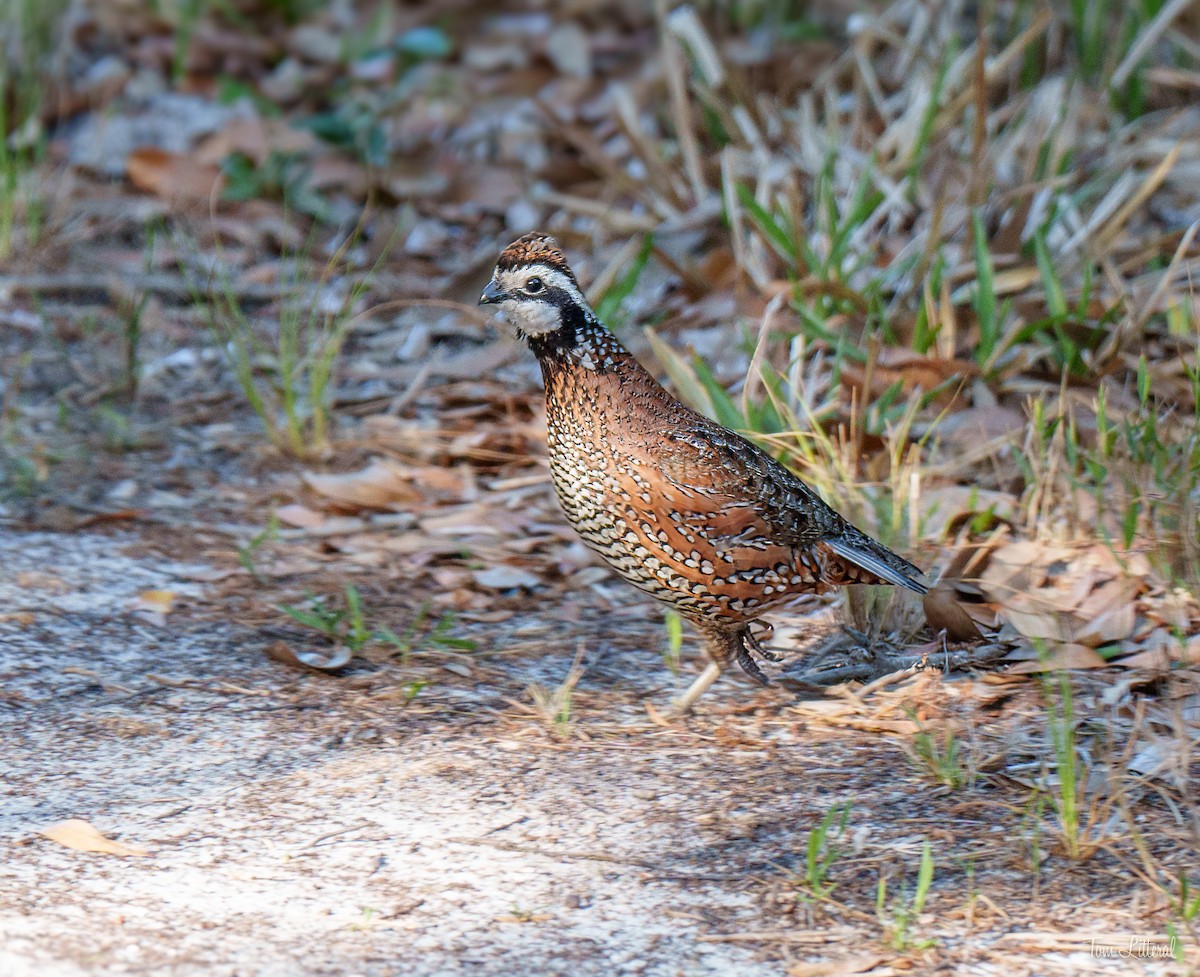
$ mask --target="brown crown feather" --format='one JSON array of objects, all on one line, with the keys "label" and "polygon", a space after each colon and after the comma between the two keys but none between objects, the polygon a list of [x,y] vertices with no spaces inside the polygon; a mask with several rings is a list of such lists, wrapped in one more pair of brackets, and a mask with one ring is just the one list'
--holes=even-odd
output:
[{"label": "brown crown feather", "polygon": [[541,264],[564,273],[574,282],[575,277],[568,264],[565,255],[559,248],[554,238],[541,232],[531,232],[515,240],[505,248],[498,259],[497,266],[504,271],[536,264]]}]

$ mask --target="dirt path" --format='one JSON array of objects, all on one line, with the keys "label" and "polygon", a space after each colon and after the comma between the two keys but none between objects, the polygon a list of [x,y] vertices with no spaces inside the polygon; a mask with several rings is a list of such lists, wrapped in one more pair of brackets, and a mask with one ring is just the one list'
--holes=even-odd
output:
[{"label": "dirt path", "polygon": [[[544,735],[515,740],[488,714],[473,718],[471,696],[435,687],[419,709],[322,676],[298,676],[265,659],[247,636],[203,620],[159,629],[127,613],[139,593],[155,588],[200,595],[191,566],[131,561],[112,537],[32,535],[3,539],[11,560],[0,595],[6,614],[0,658],[7,744],[1,803],[0,972],[11,975],[128,972],[230,974],[656,973],[777,974],[744,946],[696,941],[702,922],[743,928],[756,901],[724,876],[723,851],[695,827],[697,819],[729,801],[697,767],[693,747],[681,742],[674,751],[655,742],[559,748]],[[74,816],[150,851],[151,857],[121,859],[77,852],[36,837],[37,829]],[[762,753],[733,751],[721,759],[733,772]]]},{"label": "dirt path", "polygon": [[[9,562],[0,584],[0,701],[7,736],[0,785],[0,972],[11,977],[133,973],[195,975],[779,975],[809,959],[852,959],[877,974],[967,967],[974,973],[1074,973],[1086,952],[1053,945],[1021,954],[1012,937],[1041,931],[1112,925],[1118,880],[1083,867],[1049,875],[1031,901],[1026,874],[1012,871],[1015,844],[1000,805],[977,793],[972,800],[921,785],[897,747],[877,738],[805,727],[779,690],[757,692],[732,677],[718,686],[695,720],[666,729],[646,722],[642,696],[664,697],[662,664],[614,642],[576,688],[574,733],[560,739],[526,708],[529,678],[560,681],[571,656],[491,655],[469,676],[446,672],[410,702],[393,667],[335,678],[291,670],[266,658],[264,635],[214,619],[201,582],[211,569],[142,556],[123,537],[4,533],[0,542]],[[890,949],[872,912],[876,878],[888,874],[899,892],[926,838],[937,841],[939,872],[927,910],[912,923],[937,946]],[[845,900],[828,913],[799,897],[809,832],[832,804],[854,800],[853,829],[836,872]],[[107,835],[149,851],[149,858],[121,858],[77,851],[38,836],[39,830],[67,818],[85,818]],[[146,590],[172,590],[183,604],[164,625],[142,620],[129,610]],[[1127,961],[1093,961],[1094,972],[1129,973]],[[1139,973],[1171,973],[1170,965],[1138,961]],[[991,902],[972,902],[976,885]]]}]

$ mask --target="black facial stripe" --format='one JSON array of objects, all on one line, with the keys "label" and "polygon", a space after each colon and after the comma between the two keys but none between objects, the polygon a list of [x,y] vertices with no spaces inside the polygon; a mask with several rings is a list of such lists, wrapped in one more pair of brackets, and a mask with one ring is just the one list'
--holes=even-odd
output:
[{"label": "black facial stripe", "polygon": [[547,286],[545,291],[538,294],[536,298],[526,297],[522,301],[543,301],[555,306],[560,310],[561,327],[553,332],[534,337],[527,337],[531,349],[538,358],[562,356],[566,351],[575,347],[577,333],[586,323],[586,313],[572,294],[566,290],[556,286]]},{"label": "black facial stripe", "polygon": [[539,300],[546,301],[563,310],[570,306],[577,305],[575,298],[570,292],[560,287],[543,282],[543,290],[538,293]]},{"label": "black facial stripe", "polygon": [[575,297],[566,289],[547,283],[543,279],[543,287],[541,291],[531,295],[520,292],[512,297],[519,302],[539,302],[552,305],[560,309],[565,317],[568,309],[572,307],[579,307]]}]

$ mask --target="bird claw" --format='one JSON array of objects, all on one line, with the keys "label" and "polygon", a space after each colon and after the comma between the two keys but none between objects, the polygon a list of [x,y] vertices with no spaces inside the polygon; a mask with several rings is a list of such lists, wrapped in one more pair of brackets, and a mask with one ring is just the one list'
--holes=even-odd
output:
[{"label": "bird claw", "polygon": [[[744,642],[748,649],[756,653],[765,659],[774,663],[778,663],[784,660],[784,655],[766,647],[762,644],[760,639],[749,630],[744,633]],[[763,637],[768,641],[773,634],[775,629],[768,625],[763,632]]]},{"label": "bird claw", "polygon": [[769,681],[751,656],[745,641],[739,644],[736,658],[737,662],[744,672],[759,684],[765,686],[769,685]]},{"label": "bird claw", "polygon": [[[752,656],[752,652],[771,662],[777,663],[783,660],[784,656],[763,646],[762,642],[747,628],[740,633],[737,647],[736,660],[744,672],[758,683],[765,686],[769,684],[769,680]],[[768,625],[763,635],[768,637],[773,633],[773,629]]]}]

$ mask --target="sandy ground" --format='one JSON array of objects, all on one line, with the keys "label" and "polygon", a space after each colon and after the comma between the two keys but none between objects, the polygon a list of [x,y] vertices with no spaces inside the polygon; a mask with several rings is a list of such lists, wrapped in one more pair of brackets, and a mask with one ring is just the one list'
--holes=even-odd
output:
[{"label": "sandy ground", "polygon": [[[0,705],[6,734],[0,782],[0,974],[10,977],[96,974],[253,975],[780,975],[802,960],[860,955],[897,974],[896,956],[845,925],[806,922],[788,880],[801,865],[808,831],[831,804],[856,797],[857,849],[910,861],[941,818],[922,810],[898,750],[810,736],[780,708],[782,692],[754,693],[737,678],[723,680],[692,723],[667,729],[648,724],[619,678],[639,671],[623,650],[595,663],[578,688],[578,734],[563,741],[521,707],[531,668],[562,677],[570,653],[541,662],[501,657],[492,670],[469,680],[448,673],[408,703],[387,669],[339,678],[293,671],[265,657],[263,637],[205,614],[205,568],[136,555],[119,536],[0,533],[7,564],[0,585]],[[1037,928],[1016,903],[985,932],[966,936],[950,896],[919,921],[939,938],[938,956],[910,952],[900,966],[920,972],[1026,973],[1165,972],[1157,963],[1095,960],[1082,951],[988,962],[1008,931]],[[39,836],[39,830],[66,818],[80,818],[150,855],[124,858],[73,850]],[[183,605],[158,625],[129,612],[139,592],[172,589]],[[991,829],[991,848],[1001,852],[1009,842],[1000,823]],[[656,660],[649,681],[673,681]]]},{"label": "sandy ground", "polygon": [[[152,569],[120,555],[120,543],[105,537],[34,535],[4,540],[10,560],[0,603],[6,610],[1,661],[7,746],[0,806],[3,894],[0,898],[0,971],[8,975],[146,972],[179,974],[778,973],[741,946],[696,942],[698,921],[736,920],[754,909],[750,897],[706,882],[721,860],[694,828],[696,817],[724,801],[687,770],[674,770],[669,751],[603,745],[562,750],[543,736],[532,746],[470,717],[470,697],[446,689],[429,692],[426,710],[409,721],[399,696],[385,709],[361,703],[365,692],[321,676],[295,676],[246,647],[246,636],[206,621],[159,628],[127,613],[139,593],[155,588],[198,595],[193,567],[157,562]],[[122,859],[75,851],[36,837],[37,829],[76,816],[151,852],[151,857]],[[427,718],[434,700],[441,700],[451,723]]]}]

